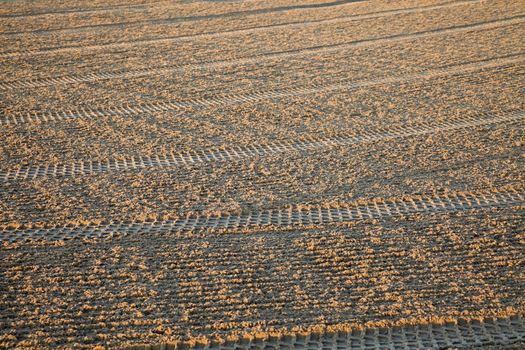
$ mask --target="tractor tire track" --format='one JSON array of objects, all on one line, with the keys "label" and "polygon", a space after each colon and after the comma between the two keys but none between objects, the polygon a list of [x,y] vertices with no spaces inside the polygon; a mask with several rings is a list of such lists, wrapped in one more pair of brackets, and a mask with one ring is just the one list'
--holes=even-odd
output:
[{"label": "tractor tire track", "polygon": [[268,30],[284,28],[298,28],[326,24],[342,23],[361,20],[378,18],[396,15],[422,12],[458,6],[478,3],[483,0],[467,0],[431,6],[415,7],[414,8],[375,12],[364,14],[339,17],[321,20],[314,20],[303,22],[294,22],[239,29],[218,32],[204,33],[174,37],[117,42],[103,44],[79,46],[72,46],[49,48],[40,50],[8,52],[0,52],[0,57],[33,56],[33,55],[54,54],[80,50],[83,52],[95,51],[107,49],[127,48],[142,45],[171,43],[181,41],[203,38],[215,38],[229,36],[234,36],[262,32]]},{"label": "tractor tire track", "polygon": [[105,117],[120,115],[137,115],[164,112],[177,112],[195,108],[218,107],[246,103],[252,103],[269,99],[276,99],[320,93],[333,92],[341,90],[349,90],[385,84],[402,83],[422,79],[426,79],[478,71],[486,69],[521,63],[525,60],[525,56],[520,54],[508,57],[491,59],[479,62],[474,62],[400,75],[363,81],[333,84],[327,84],[310,87],[294,87],[284,90],[280,90],[221,96],[204,99],[190,99],[182,101],[166,101],[108,107],[109,108],[100,108],[82,107],[72,110],[21,113],[0,115],[0,125],[20,124],[27,123],[60,121],[81,118],[85,119]]},{"label": "tractor tire track", "polygon": [[207,230],[233,230],[262,229],[276,227],[284,229],[299,226],[324,225],[371,219],[382,219],[419,213],[426,214],[482,209],[504,208],[525,203],[525,189],[516,190],[495,190],[491,192],[477,193],[463,193],[433,196],[423,196],[375,201],[367,204],[355,205],[350,204],[334,208],[328,208],[321,206],[314,206],[308,209],[287,208],[283,209],[272,209],[255,212],[235,213],[218,216],[191,216],[151,222],[113,222],[105,224],[71,225],[58,227],[35,229],[19,229],[15,230],[5,229],[0,232],[0,242],[13,243],[23,241],[49,241],[64,240],[76,238],[109,238],[140,234],[161,234],[165,232],[175,232]]},{"label": "tractor tire track", "polygon": [[[448,104],[456,104],[461,107],[463,102],[466,98],[476,96],[476,91],[480,90],[475,88],[495,83],[492,80],[481,77],[477,75],[472,76],[459,76],[446,79],[445,83],[448,85],[464,84],[468,84],[469,90],[468,95],[458,96],[451,96],[447,95],[440,98],[446,98]],[[491,73],[504,73],[508,75],[512,74],[515,77],[519,77],[525,75],[525,67],[517,71],[513,65],[506,69],[490,70]],[[78,127],[74,124],[70,126],[66,126],[65,132],[81,132],[85,131],[84,127]],[[506,86],[515,90],[518,89],[524,88],[524,84],[514,82]],[[192,117],[178,116],[177,119],[187,123],[193,123],[194,119]],[[67,147],[53,147],[53,152],[63,153],[67,153]],[[410,95],[419,89],[415,89],[413,90],[404,90],[406,94]],[[205,123],[212,127],[217,126],[212,122],[209,121]],[[414,102],[415,96],[411,96],[407,99]],[[449,122],[454,123],[458,120],[456,119],[450,119]],[[227,145],[224,145],[219,149],[223,149]],[[463,121],[464,119],[460,117],[459,121]],[[131,163],[131,159],[126,162]],[[101,135],[99,135],[104,138],[106,136]],[[220,148],[215,148],[213,149],[217,150]],[[203,119],[201,122],[205,122]],[[343,135],[341,132],[339,135]],[[352,135],[356,135],[354,132]],[[485,115],[490,115],[486,113]]]},{"label": "tractor tire track", "polygon": [[325,8],[345,5],[351,3],[361,2],[366,0],[333,0],[335,1],[313,4],[304,4],[281,6],[270,8],[254,9],[215,14],[189,16],[183,17],[177,17],[162,19],[149,19],[124,22],[84,25],[83,26],[49,29],[43,29],[31,31],[5,32],[0,33],[0,35],[12,37],[41,34],[55,33],[75,33],[96,30],[102,28],[114,28],[123,29],[147,24],[156,25],[176,23],[186,22],[203,21],[217,19],[233,18],[242,16],[259,15],[297,10]]},{"label": "tractor tire track", "polygon": [[474,117],[467,116],[437,125],[433,124],[421,124],[417,126],[405,126],[401,125],[377,129],[360,135],[329,138],[314,137],[299,141],[281,141],[262,144],[254,144],[243,146],[215,148],[192,152],[160,154],[141,156],[136,156],[123,159],[109,159],[105,161],[79,161],[74,163],[38,165],[34,166],[23,166],[16,169],[0,171],[0,181],[29,180],[44,177],[75,177],[92,174],[162,168],[167,168],[196,165],[219,161],[228,162],[260,156],[276,155],[291,152],[307,152],[322,148],[344,146],[416,136],[498,123],[518,121],[525,118],[525,111],[515,111],[491,115],[478,115]]},{"label": "tractor tire track", "polygon": [[525,22],[525,16],[508,20],[486,23],[474,24],[466,26],[447,28],[436,30],[371,39],[357,41],[339,44],[318,46],[288,51],[276,52],[248,57],[226,60],[211,60],[192,63],[172,65],[165,67],[127,71],[118,71],[98,73],[93,73],[24,80],[4,81],[0,81],[0,90],[8,90],[20,88],[34,88],[57,85],[75,84],[105,80],[138,78],[156,75],[161,75],[192,70],[206,70],[204,69],[227,67],[232,65],[247,64],[254,64],[275,59],[281,59],[306,55],[312,55],[337,51],[344,49],[386,44],[439,36],[467,31],[488,30],[515,24]]},{"label": "tractor tire track", "polygon": [[[459,347],[498,346],[503,346],[525,341],[525,318],[520,315],[504,318],[487,318],[481,321],[461,319],[455,322],[433,323],[386,328],[366,328],[349,332],[312,333],[297,335],[286,335],[264,340],[255,341],[248,339],[237,342],[227,342],[223,344],[214,344],[207,346],[208,350],[227,350],[231,349],[246,350],[254,350],[263,348],[301,350],[336,349],[362,350],[397,349],[454,349]],[[125,348],[125,350],[149,350],[153,345],[136,345]],[[160,348],[168,348],[171,344],[155,344]],[[190,346],[190,350],[194,348]]]},{"label": "tractor tire track", "polygon": [[97,7],[86,9],[88,8],[76,8],[57,10],[53,10],[37,12],[16,13],[6,14],[0,15],[0,19],[19,18],[23,18],[40,16],[63,15],[77,14],[100,13],[106,13],[116,11],[120,11],[128,9],[133,9],[142,10],[151,5],[156,3],[167,2],[164,0],[157,0],[153,1],[147,1],[149,2],[144,4],[126,5],[118,5],[106,7]]}]

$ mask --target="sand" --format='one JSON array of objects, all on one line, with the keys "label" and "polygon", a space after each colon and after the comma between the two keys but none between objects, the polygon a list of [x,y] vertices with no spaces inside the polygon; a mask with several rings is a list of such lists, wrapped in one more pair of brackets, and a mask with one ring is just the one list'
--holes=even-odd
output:
[{"label": "sand", "polygon": [[433,348],[520,347],[525,338],[525,219],[524,86],[525,7],[522,1],[235,1],[40,1],[0,2],[0,349],[73,349],[208,346],[214,349],[302,348]]}]

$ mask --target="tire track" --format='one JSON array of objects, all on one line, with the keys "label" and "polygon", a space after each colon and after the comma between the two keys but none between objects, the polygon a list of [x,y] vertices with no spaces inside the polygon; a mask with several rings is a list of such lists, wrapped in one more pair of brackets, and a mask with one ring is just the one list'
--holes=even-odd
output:
[{"label": "tire track", "polygon": [[72,27],[49,29],[43,29],[31,31],[11,32],[0,32],[1,36],[13,37],[52,33],[52,34],[61,33],[75,33],[87,31],[95,31],[101,28],[115,28],[122,29],[144,25],[144,24],[157,25],[186,22],[204,21],[216,19],[222,19],[253,15],[261,15],[280,12],[284,12],[297,10],[314,9],[340,6],[352,3],[361,2],[366,0],[334,0],[329,2],[310,4],[299,4],[295,5],[279,6],[271,8],[252,9],[241,11],[235,11],[216,14],[200,15],[181,17],[177,17],[162,19],[148,19],[123,22],[99,24],[95,24]]},{"label": "tire track", "polygon": [[[503,346],[525,341],[525,319],[521,314],[504,318],[486,318],[481,321],[479,320],[460,319],[455,322],[417,324],[405,326],[385,328],[364,328],[349,332],[312,333],[296,335],[283,335],[264,340],[243,339],[237,342],[229,341],[223,344],[218,343],[207,346],[208,350],[224,350],[235,349],[239,350],[278,349],[316,350],[321,349],[373,350],[386,349],[455,349],[459,347],[472,347],[496,345]],[[173,346],[173,350],[186,349],[192,350],[198,347],[168,343],[164,344],[133,345],[126,347],[125,350],[148,350],[156,345],[160,348]]]},{"label": "tire track", "polygon": [[525,60],[525,55],[520,54],[515,56],[491,59],[484,61],[473,62],[401,75],[354,82],[346,82],[335,84],[327,84],[310,87],[294,87],[283,90],[272,90],[261,92],[220,96],[203,99],[198,98],[181,101],[164,101],[138,104],[134,105],[125,105],[102,108],[80,107],[74,110],[70,110],[8,114],[0,115],[0,125],[61,121],[81,118],[86,119],[124,115],[137,115],[164,112],[177,112],[196,108],[221,107],[236,104],[250,103],[270,99],[275,99],[319,93],[333,92],[343,90],[349,90],[385,84],[400,83],[423,79],[430,79],[439,77],[478,71],[486,69],[521,63]]},{"label": "tire track", "polygon": [[0,19],[9,19],[14,18],[43,16],[60,15],[66,15],[80,13],[78,14],[99,13],[106,13],[116,11],[122,11],[123,9],[142,10],[149,6],[153,4],[159,3],[166,2],[165,0],[157,0],[155,1],[149,1],[145,4],[125,5],[118,5],[107,7],[96,7],[87,9],[77,8],[58,10],[53,10],[44,12],[22,13],[18,13],[6,14],[0,15]]},{"label": "tire track", "polygon": [[260,55],[229,60],[212,60],[195,63],[181,64],[158,68],[127,71],[92,73],[80,75],[73,75],[26,80],[0,81],[0,90],[7,90],[21,88],[33,88],[57,85],[62,85],[83,83],[97,81],[117,79],[124,79],[145,77],[153,75],[161,75],[190,70],[206,70],[204,69],[227,67],[232,65],[247,64],[254,64],[275,59],[281,59],[306,55],[312,55],[337,51],[344,49],[386,44],[432,37],[467,31],[472,31],[497,28],[515,24],[525,22],[525,16],[518,19],[505,20],[503,23],[497,22],[485,23],[468,26],[455,27],[438,30],[408,34],[364,40],[332,45],[319,46],[289,51],[276,52]]},{"label": "tire track", "polygon": [[[283,176],[277,176],[270,181],[264,181],[254,176],[242,175],[240,179],[241,183],[233,190],[226,194],[210,199],[205,192],[195,192],[195,196],[186,196],[184,190],[172,190],[169,200],[164,194],[162,187],[155,186],[156,188],[144,195],[140,195],[140,201],[146,203],[155,202],[159,196],[163,196],[170,203],[158,208],[157,214],[169,213],[170,208],[187,208],[177,213],[182,217],[187,214],[190,207],[197,208],[194,212],[203,212],[221,205],[222,199],[226,201],[234,198],[239,193],[248,190],[252,193],[259,193],[261,189],[271,192],[274,196],[282,199],[287,198],[290,202],[305,201],[323,202],[338,198],[357,186],[363,189],[368,185],[373,186],[386,181],[391,186],[401,186],[403,180],[409,179],[417,182],[427,179],[429,174],[435,172],[443,180],[444,167],[432,168],[424,175],[420,175],[421,171],[417,172],[411,171],[404,173],[399,170],[394,170],[388,175],[368,176],[361,179],[354,184],[348,184],[351,178],[344,178],[348,185],[332,186],[318,196],[313,196],[309,190],[312,186],[307,184],[291,195],[281,181]],[[20,194],[15,186],[7,186],[9,193],[3,198],[10,198],[9,211],[27,214],[26,218],[35,223],[41,220],[46,220],[55,216],[56,211],[41,208],[34,204],[44,202],[49,198],[43,200],[41,195],[36,192]],[[113,198],[117,198],[119,194],[114,191],[109,191],[96,194],[78,204],[74,209],[88,209],[84,214],[93,217],[110,217],[114,220],[119,214],[118,210],[110,213],[101,206],[100,195],[104,194]],[[515,185],[514,181],[498,181],[492,175],[491,188],[502,188]],[[181,182],[197,186],[202,185],[209,185],[202,176],[196,179],[189,179],[181,178]],[[254,203],[249,200],[237,201],[242,208],[250,208]],[[497,160],[504,160],[515,161],[516,157],[501,157]],[[460,169],[464,173],[468,170],[455,165],[451,171]],[[4,218],[0,224],[9,225],[9,219]],[[126,215],[141,215],[137,211]],[[476,167],[480,164],[472,161]],[[88,197],[91,196],[84,191]],[[482,161],[486,158],[477,161]]]},{"label": "tire track", "polygon": [[438,5],[386,11],[382,11],[358,15],[346,16],[322,20],[315,20],[303,22],[294,22],[256,27],[224,31],[220,32],[204,33],[156,39],[146,39],[133,41],[115,42],[106,44],[102,44],[81,46],[74,46],[50,48],[36,51],[0,52],[0,57],[11,57],[61,53],[81,50],[85,52],[109,49],[113,49],[135,47],[139,45],[160,44],[203,38],[214,38],[228,36],[236,36],[242,34],[251,34],[273,29],[286,28],[298,28],[326,24],[341,23],[404,14],[416,13],[458,6],[478,3],[483,0],[469,0],[465,1],[452,2]]},{"label": "tire track", "polygon": [[[485,84],[489,84],[491,80],[475,80],[474,82],[472,77],[467,77],[467,79],[462,79],[455,81],[451,81],[447,80],[446,83],[449,84],[450,83],[455,84],[459,82],[468,83],[469,91],[473,88],[481,86]],[[447,101],[450,103],[459,103],[466,98],[475,96],[475,94],[469,93],[467,95],[459,96],[447,97]],[[63,147],[53,148],[53,151],[58,152],[67,152],[67,149]],[[66,131],[69,132],[69,130],[75,130],[82,131],[84,128],[76,128],[74,125],[70,128],[66,128]],[[181,117],[181,120],[192,123],[193,119],[188,117]],[[514,85],[514,84],[510,87],[513,89],[521,88],[523,85]],[[449,122],[453,124],[458,120],[462,121],[464,118],[459,119],[455,118]],[[3,176],[7,172],[3,172],[0,168],[0,182]],[[131,158],[126,158],[126,164],[132,164]],[[214,151],[217,151],[225,149],[222,147],[220,148],[213,148]],[[170,157],[163,154],[159,157],[162,159]],[[524,72],[512,73],[514,74],[525,75],[525,70]],[[194,155],[189,157],[194,160],[198,158]],[[34,169],[33,172],[37,173],[42,170]],[[509,123],[512,123],[517,121],[510,120]],[[135,160],[135,164],[139,163],[139,161]],[[213,156],[209,155],[208,158],[213,158]],[[80,166],[75,166],[72,168],[77,168]],[[208,152],[213,149],[207,149]],[[230,154],[234,151],[228,151]],[[25,170],[21,172],[25,174]],[[486,114],[487,116],[490,114]]]},{"label": "tire track", "polygon": [[235,213],[218,216],[191,216],[151,222],[113,222],[105,224],[71,225],[51,228],[14,230],[4,229],[0,232],[0,241],[7,243],[31,240],[44,241],[52,241],[79,238],[109,238],[139,234],[158,234],[170,232],[209,230],[215,231],[232,230],[263,229],[271,227],[286,228],[301,226],[322,225],[372,219],[381,219],[418,213],[427,214],[445,212],[455,212],[468,210],[500,208],[525,204],[525,190],[499,190],[490,192],[466,194],[462,193],[447,195],[431,196],[378,200],[366,204],[346,205],[335,208],[328,208],[321,206],[314,206],[309,209],[297,209],[297,207],[282,209],[272,209],[255,212]]},{"label": "tire track", "polygon": [[0,181],[25,180],[31,180],[43,177],[76,177],[85,175],[102,173],[188,166],[220,161],[233,161],[260,156],[276,155],[291,152],[306,152],[329,147],[348,146],[365,143],[429,134],[466,128],[521,120],[525,118],[525,111],[516,111],[489,115],[464,116],[453,121],[444,122],[437,125],[428,123],[415,126],[394,125],[388,128],[380,128],[355,136],[343,136],[331,138],[314,137],[299,141],[280,141],[263,144],[217,148],[181,153],[156,154],[145,156],[135,156],[123,159],[109,159],[105,161],[81,161],[63,164],[51,164],[31,166],[22,166],[16,169],[0,171]]}]

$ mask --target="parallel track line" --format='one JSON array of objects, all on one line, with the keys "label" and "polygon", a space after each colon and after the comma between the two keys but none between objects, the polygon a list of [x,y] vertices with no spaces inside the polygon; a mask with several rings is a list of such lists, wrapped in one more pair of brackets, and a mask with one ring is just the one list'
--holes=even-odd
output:
[{"label": "parallel track line", "polygon": [[331,224],[372,219],[379,219],[421,213],[456,212],[460,211],[480,209],[503,208],[515,205],[521,205],[525,203],[525,190],[505,190],[480,193],[463,193],[446,195],[405,198],[401,198],[393,200],[375,201],[368,204],[341,206],[337,208],[328,208],[321,206],[315,206],[303,210],[295,208],[277,209],[272,209],[255,212],[235,213],[218,216],[203,216],[181,217],[168,220],[149,222],[114,222],[106,224],[97,224],[77,226],[70,226],[36,229],[11,230],[7,229],[0,231],[0,242],[15,242],[27,240],[39,240],[50,241],[77,238],[107,238],[137,234],[156,234],[166,232],[175,232],[205,230],[230,230],[263,229],[267,227],[289,228],[302,225],[316,225]]},{"label": "parallel track line", "polygon": [[84,52],[109,49],[135,47],[141,45],[170,43],[201,38],[213,38],[229,36],[236,36],[240,34],[248,34],[262,32],[269,30],[283,28],[299,28],[324,24],[329,24],[342,23],[361,20],[379,18],[396,15],[422,12],[458,6],[478,3],[483,0],[467,0],[431,6],[415,7],[414,8],[375,12],[357,15],[339,17],[321,20],[315,20],[300,22],[294,22],[231,30],[216,32],[203,33],[173,37],[116,42],[104,44],[77,46],[57,47],[31,51],[4,52],[0,52],[0,57],[9,57],[48,54],[53,54],[80,50]]},{"label": "parallel track line", "polygon": [[252,103],[269,99],[275,99],[319,93],[334,92],[342,90],[351,90],[385,84],[402,83],[423,79],[430,79],[439,77],[478,71],[486,69],[521,63],[525,60],[525,54],[509,57],[492,59],[480,62],[468,63],[423,71],[369,80],[318,85],[311,87],[294,87],[284,90],[269,91],[244,94],[229,95],[204,99],[195,98],[182,101],[166,101],[146,103],[134,105],[126,105],[103,108],[80,107],[75,110],[70,110],[9,114],[0,115],[0,125],[21,124],[26,123],[59,121],[71,119],[89,119],[106,116],[131,115],[151,114],[157,112],[177,112],[189,109],[226,106],[237,104]]},{"label": "parallel track line", "polygon": [[[373,328],[368,327],[350,332],[311,333],[298,335],[284,335],[264,340],[243,339],[239,342],[230,341],[223,344],[210,344],[205,348],[211,350],[227,350],[231,349],[246,350],[256,350],[264,348],[278,349],[305,350],[332,349],[365,350],[396,349],[404,350],[427,349],[453,349],[466,347],[491,346],[503,346],[525,341],[525,319],[521,314],[504,318],[487,318],[480,320],[459,319],[455,322],[418,324],[395,327]],[[124,350],[148,350],[153,346],[160,348],[171,347],[175,350],[186,349],[190,350],[200,348],[183,344],[166,343],[128,346]]]},{"label": "parallel track line", "polygon": [[151,19],[137,20],[125,22],[119,22],[96,24],[89,24],[75,27],[71,27],[47,29],[43,29],[28,31],[6,32],[0,33],[1,36],[14,37],[31,35],[33,36],[41,34],[72,33],[95,31],[99,29],[116,28],[120,29],[146,25],[160,25],[185,22],[192,22],[235,17],[292,11],[314,9],[341,6],[353,3],[365,1],[366,0],[333,0],[328,2],[309,4],[300,4],[280,6],[268,8],[250,9],[230,12],[180,17],[176,17],[160,19]]},{"label": "parallel track line", "polygon": [[0,181],[29,180],[45,177],[76,177],[91,174],[177,167],[202,164],[219,161],[233,161],[260,156],[276,155],[291,152],[306,152],[329,147],[346,146],[435,133],[473,127],[523,120],[525,116],[525,111],[514,111],[495,114],[479,114],[475,116],[466,116],[438,124],[421,124],[413,126],[393,126],[363,133],[359,135],[343,136],[330,138],[314,137],[299,141],[279,141],[270,143],[207,149],[193,152],[157,154],[130,157],[123,159],[109,159],[101,161],[79,161],[74,163],[35,165],[24,166],[9,170],[0,170]]},{"label": "parallel track line", "polygon": [[81,8],[72,8],[59,10],[55,10],[36,12],[14,13],[8,13],[0,15],[0,19],[8,19],[33,17],[42,16],[72,15],[77,14],[100,13],[106,13],[115,11],[130,10],[144,10],[144,8],[151,5],[155,3],[164,2],[168,2],[164,0],[157,0],[155,1],[150,1],[146,4],[124,5],[118,5],[105,7]]}]

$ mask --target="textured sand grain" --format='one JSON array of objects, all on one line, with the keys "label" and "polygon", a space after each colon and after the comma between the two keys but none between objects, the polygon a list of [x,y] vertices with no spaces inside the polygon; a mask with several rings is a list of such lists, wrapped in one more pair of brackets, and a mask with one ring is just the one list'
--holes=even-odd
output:
[{"label": "textured sand grain", "polygon": [[[399,344],[411,348],[519,348],[525,339],[525,329],[519,328],[525,314],[525,118],[525,7],[522,1],[292,1],[64,1],[38,0],[0,3],[0,264],[0,349],[85,349],[213,345],[211,349],[307,348],[350,347],[348,338],[381,348],[371,334],[388,333],[395,349],[394,334],[405,334]],[[428,335],[415,346],[407,339],[410,332]],[[462,336],[481,328],[487,336]]]}]

